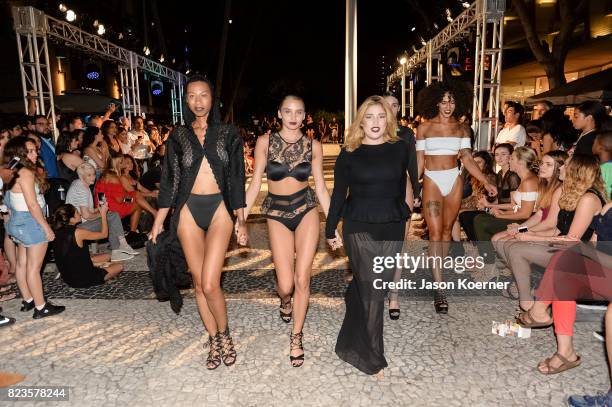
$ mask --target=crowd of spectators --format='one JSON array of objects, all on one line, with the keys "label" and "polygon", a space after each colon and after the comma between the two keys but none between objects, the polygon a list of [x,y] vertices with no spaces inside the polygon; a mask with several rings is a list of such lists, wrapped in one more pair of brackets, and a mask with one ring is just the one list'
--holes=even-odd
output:
[{"label": "crowd of spectators", "polygon": [[[115,106],[111,103],[105,115],[73,116],[59,119],[57,123],[50,123],[45,115],[30,115],[0,120],[0,176],[3,187],[2,224],[0,268],[0,301],[15,297],[10,286],[16,283],[23,298],[23,310],[31,310],[34,298],[37,310],[42,303],[51,310],[50,315],[63,309],[43,299],[42,282],[31,284],[30,275],[39,274],[47,261],[55,260],[57,264],[69,265],[73,256],[82,260],[83,276],[75,277],[76,267],[58,267],[61,276],[69,286],[82,287],[100,284],[119,273],[122,262],[138,254],[137,249],[144,246],[146,235],[157,211],[156,202],[166,139],[173,128],[137,117],[131,121],[124,117],[116,117]],[[108,240],[110,248],[109,254],[95,254],[98,244]],[[83,253],[92,251],[95,256],[86,260]]]}]

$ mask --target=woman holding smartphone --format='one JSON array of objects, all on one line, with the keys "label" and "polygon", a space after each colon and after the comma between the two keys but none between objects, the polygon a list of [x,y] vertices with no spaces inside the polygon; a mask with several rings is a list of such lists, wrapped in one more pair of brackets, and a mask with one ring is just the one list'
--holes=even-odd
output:
[{"label": "woman holding smartphone", "polygon": [[136,195],[135,191],[127,191],[123,186],[115,169],[120,167],[124,157],[116,157],[111,160],[111,169],[103,173],[101,178],[95,185],[94,190],[96,203],[98,204],[99,193],[104,193],[110,211],[117,212],[122,219],[130,216],[130,231],[134,233],[138,232],[138,225],[143,209],[136,200]]}]

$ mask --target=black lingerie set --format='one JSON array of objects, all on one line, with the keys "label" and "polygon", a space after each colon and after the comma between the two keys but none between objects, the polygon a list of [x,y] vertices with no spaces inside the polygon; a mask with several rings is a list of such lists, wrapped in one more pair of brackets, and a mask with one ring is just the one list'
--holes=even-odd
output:
[{"label": "black lingerie set", "polygon": [[[300,139],[293,143],[286,142],[278,132],[270,134],[268,149],[268,160],[266,168],[267,178],[272,181],[279,181],[291,176],[301,182],[307,181],[312,172],[312,140],[303,135]],[[311,187],[306,187],[290,195],[277,195],[269,192],[262,204],[262,212],[266,218],[277,220],[290,230],[295,231],[305,214],[317,206],[316,196]]]}]

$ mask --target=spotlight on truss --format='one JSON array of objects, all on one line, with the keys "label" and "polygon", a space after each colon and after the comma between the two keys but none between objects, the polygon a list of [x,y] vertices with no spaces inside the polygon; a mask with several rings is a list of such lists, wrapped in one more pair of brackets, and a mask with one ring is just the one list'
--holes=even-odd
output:
[{"label": "spotlight on truss", "polygon": [[66,13],[65,17],[68,22],[73,22],[75,21],[77,17],[76,13],[72,10],[67,10]]}]

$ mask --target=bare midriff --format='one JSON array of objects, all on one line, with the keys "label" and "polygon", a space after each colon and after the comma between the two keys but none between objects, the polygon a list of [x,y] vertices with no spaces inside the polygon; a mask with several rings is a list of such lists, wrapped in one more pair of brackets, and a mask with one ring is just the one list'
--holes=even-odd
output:
[{"label": "bare midriff", "polygon": [[[432,121],[428,123],[429,125],[427,130],[427,134],[423,134],[424,138],[437,137],[461,137],[463,132],[462,125],[453,123],[437,123]],[[458,154],[456,155],[425,155],[425,168],[430,171],[450,170],[457,167]]]},{"label": "bare midriff", "polygon": [[308,181],[299,181],[294,178],[290,176],[278,181],[272,181],[268,179],[268,191],[275,195],[290,195],[295,193],[305,188],[309,185]]},{"label": "bare midriff", "polygon": [[[192,194],[203,195],[219,193],[221,192],[218,185],[211,167],[205,154],[202,159],[198,173],[192,187],[191,192]],[[205,135],[205,130],[195,130],[197,136],[200,143],[203,144]]]},{"label": "bare midriff", "polygon": [[199,170],[191,190],[191,194],[203,195],[219,193],[220,190],[208,161],[205,156],[202,159]]}]

